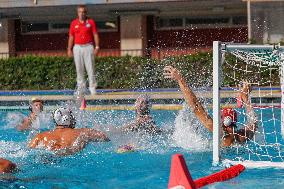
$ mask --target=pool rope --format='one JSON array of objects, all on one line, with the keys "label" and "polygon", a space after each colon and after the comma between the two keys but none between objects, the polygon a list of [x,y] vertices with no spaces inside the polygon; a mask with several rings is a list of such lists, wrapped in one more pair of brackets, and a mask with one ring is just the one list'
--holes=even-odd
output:
[{"label": "pool rope", "polygon": [[228,180],[233,178],[237,176],[242,172],[246,169],[245,168],[242,164],[235,165],[231,167],[210,175],[200,178],[196,180],[193,180],[185,162],[183,155],[179,154],[175,154],[172,158],[171,168],[170,172],[170,176],[168,185],[168,189],[197,189],[216,182],[220,182]]}]

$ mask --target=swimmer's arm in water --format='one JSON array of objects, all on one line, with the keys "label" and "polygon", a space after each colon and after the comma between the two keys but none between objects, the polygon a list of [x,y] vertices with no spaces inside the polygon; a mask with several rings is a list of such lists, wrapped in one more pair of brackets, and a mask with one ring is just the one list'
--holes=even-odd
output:
[{"label": "swimmer's arm in water", "polygon": [[240,95],[244,108],[245,106],[246,111],[247,121],[246,125],[237,132],[239,139],[240,142],[244,142],[248,139],[252,139],[254,135],[257,128],[258,121],[256,113],[255,113],[253,108],[249,99],[249,95],[251,91],[251,86],[247,83],[249,82],[243,82],[243,85],[241,89],[240,90]]},{"label": "swimmer's arm in water", "polygon": [[42,141],[43,138],[41,134],[37,134],[30,142],[28,146],[31,148],[36,148],[38,145],[40,141]]},{"label": "swimmer's arm in water", "polygon": [[22,131],[29,130],[33,121],[36,119],[36,115],[35,113],[31,113],[28,117],[24,118],[21,124],[22,125],[18,125],[17,128],[18,131]]},{"label": "swimmer's arm in water", "polygon": [[213,121],[212,119],[198,100],[196,96],[192,90],[188,87],[185,80],[177,69],[171,66],[166,66],[164,69],[164,77],[167,78],[172,79],[177,81],[183,94],[186,101],[189,106],[201,123],[211,132],[213,132]]},{"label": "swimmer's arm in water", "polygon": [[29,130],[32,122],[32,120],[28,117],[29,118],[24,118],[21,124],[16,127],[18,131],[22,131]]},{"label": "swimmer's arm in water", "polygon": [[106,142],[110,141],[110,140],[105,133],[102,132],[94,129],[84,129],[84,133],[88,138],[89,140],[99,142]]}]

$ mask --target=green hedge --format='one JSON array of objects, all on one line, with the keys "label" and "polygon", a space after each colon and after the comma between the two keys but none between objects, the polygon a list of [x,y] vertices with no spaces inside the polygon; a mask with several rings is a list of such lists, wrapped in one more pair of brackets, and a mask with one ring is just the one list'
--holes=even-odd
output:
[{"label": "green hedge", "polygon": [[[114,88],[118,89],[125,88],[160,88],[177,87],[176,82],[165,80],[162,76],[164,65],[173,65],[181,70],[187,81],[192,87],[208,86],[212,86],[212,53],[198,53],[198,54],[176,57],[172,57],[162,60],[147,59],[142,57],[132,57],[128,56],[122,57],[104,57],[96,58],[95,62],[96,76],[98,83],[98,88]],[[75,66],[71,58],[63,57],[42,57],[29,56],[25,57],[18,57],[0,60],[0,90],[23,90],[74,89],[76,85],[76,75]],[[250,74],[246,74],[251,80],[268,79],[273,80],[275,85],[279,84],[278,77],[272,78],[266,70],[264,78],[255,77]],[[224,79],[224,84],[234,86],[237,82],[228,77]],[[234,75],[233,71],[230,66],[225,66],[223,71],[230,75]],[[231,56],[226,59],[229,65],[234,65],[236,60]],[[245,70],[244,65],[240,64],[238,66]],[[235,75],[241,79],[239,72]],[[273,74],[277,74],[277,70],[273,70]],[[258,71],[255,67],[251,69]]]}]

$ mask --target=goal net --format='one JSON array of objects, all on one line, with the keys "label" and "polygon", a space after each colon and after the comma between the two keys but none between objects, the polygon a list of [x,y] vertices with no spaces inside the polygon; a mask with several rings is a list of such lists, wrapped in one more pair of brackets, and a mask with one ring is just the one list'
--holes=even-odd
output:
[{"label": "goal net", "polygon": [[[222,43],[214,40],[213,47],[213,159],[214,163],[226,162],[235,163],[242,163],[248,166],[258,167],[271,166],[284,167],[284,139],[283,141],[284,132],[282,120],[283,116],[282,106],[283,84],[282,78],[284,77],[283,70],[283,52],[284,48],[280,46],[270,45],[254,45],[242,44]],[[237,131],[246,126],[251,118],[251,115],[248,115],[245,107],[236,107],[239,89],[237,86],[244,80],[248,81],[252,87],[252,91],[249,96],[257,121],[257,129],[253,137],[248,137],[246,141],[241,143],[234,139],[234,143],[229,147],[222,147],[223,138],[221,114],[224,107],[232,107],[237,113],[237,127],[233,130],[237,137]]]}]

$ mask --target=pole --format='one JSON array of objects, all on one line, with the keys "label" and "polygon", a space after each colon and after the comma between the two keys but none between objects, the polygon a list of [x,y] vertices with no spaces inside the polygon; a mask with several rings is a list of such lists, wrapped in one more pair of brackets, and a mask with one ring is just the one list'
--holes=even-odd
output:
[{"label": "pole", "polygon": [[221,82],[220,81],[220,76],[221,48],[221,43],[218,41],[214,41],[213,44],[213,164],[218,164],[220,160],[220,86]]},{"label": "pole", "polygon": [[248,31],[248,43],[251,43],[252,36],[251,29],[251,4],[250,0],[247,0],[247,17]]}]

